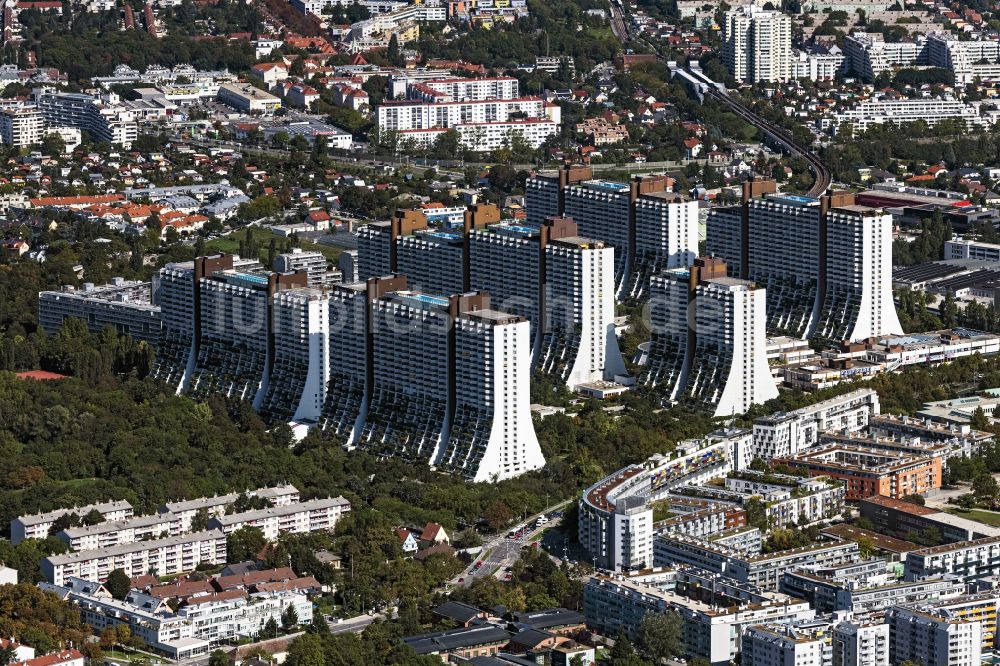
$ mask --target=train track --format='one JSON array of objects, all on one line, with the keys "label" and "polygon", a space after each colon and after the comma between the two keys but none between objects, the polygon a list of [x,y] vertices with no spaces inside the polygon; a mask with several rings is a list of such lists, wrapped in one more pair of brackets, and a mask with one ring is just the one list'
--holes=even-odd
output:
[{"label": "train track", "polygon": [[832,183],[832,172],[812,150],[800,144],[783,128],[764,119],[741,103],[735,100],[728,95],[716,89],[711,89],[706,93],[717,101],[728,105],[735,114],[758,129],[778,143],[785,147],[788,152],[799,156],[807,162],[814,177],[814,184],[807,193],[810,197],[818,197],[827,191]]},{"label": "train track", "polygon": [[[710,85],[706,94],[721,103],[728,105],[735,114],[784,147],[786,151],[802,158],[807,162],[814,177],[814,184],[807,193],[810,197],[818,197],[827,191],[832,183],[832,172],[809,147],[801,145],[783,128],[766,120],[744,105],[716,87],[715,83],[699,71],[692,73]],[[612,31],[624,45],[631,37],[628,26],[626,10],[622,0],[612,0],[610,4],[610,20]],[[667,64],[667,60],[663,55],[658,45],[651,45],[661,63]]]}]

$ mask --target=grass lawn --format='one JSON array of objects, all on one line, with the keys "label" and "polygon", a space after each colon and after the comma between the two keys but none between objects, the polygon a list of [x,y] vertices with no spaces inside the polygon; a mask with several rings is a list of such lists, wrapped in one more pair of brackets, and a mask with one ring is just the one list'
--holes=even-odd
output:
[{"label": "grass lawn", "polygon": [[609,27],[588,27],[585,31],[587,35],[595,39],[610,40],[614,39],[614,34]]},{"label": "grass lawn", "polygon": [[[239,229],[227,235],[206,242],[205,247],[207,252],[235,254],[239,254],[240,240],[245,238],[245,229]],[[344,249],[318,243],[314,244],[307,239],[300,239],[300,247],[305,250],[313,250],[321,252],[335,267]],[[251,228],[252,237],[261,249],[260,255],[266,258],[267,250],[271,239],[275,238],[283,243],[288,240],[278,236],[269,230],[260,228]]]},{"label": "grass lawn", "polygon": [[952,508],[950,507],[945,510],[954,515],[973,520],[995,527],[1000,527],[1000,513],[989,511],[974,509],[968,511],[958,508]]}]

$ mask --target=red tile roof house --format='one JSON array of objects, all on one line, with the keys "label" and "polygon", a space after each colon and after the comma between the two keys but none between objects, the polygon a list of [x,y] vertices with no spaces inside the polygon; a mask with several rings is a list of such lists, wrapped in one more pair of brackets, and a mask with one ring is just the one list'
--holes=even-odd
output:
[{"label": "red tile roof house", "polygon": [[446,544],[450,543],[450,538],[442,526],[436,523],[429,523],[424,527],[419,540],[435,544],[442,543]]},{"label": "red tile roof house", "polygon": [[85,666],[85,660],[82,653],[74,649],[70,649],[35,658],[20,662],[14,662],[13,666]]}]

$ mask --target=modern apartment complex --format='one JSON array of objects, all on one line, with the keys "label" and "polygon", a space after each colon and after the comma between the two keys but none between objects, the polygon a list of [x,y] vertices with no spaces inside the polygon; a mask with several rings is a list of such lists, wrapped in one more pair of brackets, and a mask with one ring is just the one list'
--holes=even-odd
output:
[{"label": "modern apartment complex", "polygon": [[845,70],[854,75],[870,81],[880,73],[899,68],[919,66],[929,66],[947,69],[953,73],[956,84],[963,85],[976,81],[994,81],[1000,78],[1000,48],[997,41],[988,39],[972,40],[961,40],[946,32],[932,32],[926,35],[919,35],[913,40],[886,42],[881,33],[868,33],[855,31],[844,39]]},{"label": "modern apartment complex", "polygon": [[723,29],[723,60],[735,79],[742,83],[781,82],[789,80],[791,72],[792,56],[791,40],[792,34],[791,18],[778,10],[765,10],[754,3],[736,7],[726,13]]},{"label": "modern apartment complex", "polygon": [[271,269],[277,273],[293,273],[304,270],[308,276],[307,286],[312,287],[320,287],[339,282],[340,274],[336,271],[330,271],[327,266],[327,261],[322,252],[306,250],[299,248],[293,248],[290,252],[277,255]]},{"label": "modern apartment complex", "polygon": [[96,141],[107,142],[129,148],[138,135],[138,125],[134,112],[123,105],[117,95],[109,92],[98,95],[64,92],[45,87],[33,89],[32,94],[33,102],[43,117],[47,126],[60,127],[72,127],[89,133]]},{"label": "modern apartment complex", "polygon": [[650,280],[650,311],[653,330],[644,382],[661,390],[666,400],[687,402],[710,409],[717,416],[742,414],[752,406],[777,397],[778,391],[767,363],[765,330],[766,302],[765,290],[748,281],[727,277],[725,264],[717,258],[696,259],[692,268],[669,269]]},{"label": "modern apartment complex", "polygon": [[645,614],[675,610],[684,618],[684,647],[689,656],[706,659],[714,666],[721,666],[730,662],[742,649],[742,633],[749,626],[775,622],[779,623],[813,619],[816,613],[806,602],[775,592],[765,592],[722,577],[714,577],[702,571],[703,579],[696,584],[680,584],[673,570],[653,570],[625,576],[592,576],[584,587],[584,612],[588,627],[605,635],[617,635],[621,631],[634,638]]},{"label": "modern apartment complex", "polygon": [[615,289],[619,298],[640,298],[645,295],[650,276],[665,268],[684,267],[693,263],[698,247],[698,203],[666,191],[666,182],[661,176],[637,177],[627,183],[594,180],[590,167],[570,166],[554,172],[541,172],[528,179],[526,186],[527,225],[538,227],[546,217],[564,215],[574,219],[582,236],[600,240],[615,248]]},{"label": "modern apartment complex", "polygon": [[846,484],[848,500],[859,500],[878,495],[899,499],[908,495],[921,495],[941,487],[942,458],[923,455],[914,455],[870,447],[834,443],[814,450],[803,452],[791,457],[775,459],[779,463],[807,471],[810,476],[823,476],[843,480]]},{"label": "modern apartment complex", "polygon": [[529,325],[523,317],[490,310],[489,294],[480,292],[441,297],[405,290],[406,278],[370,279],[369,330],[365,412],[361,432],[355,432],[355,443],[381,453],[422,461],[476,481],[508,479],[545,464],[531,422],[528,403],[530,354]]},{"label": "modern apartment complex", "polygon": [[793,455],[819,444],[821,433],[829,431],[858,432],[867,427],[872,417],[880,412],[878,395],[873,389],[861,389],[790,412],[780,412],[754,420],[752,451],[753,457],[766,460]]},{"label": "modern apartment complex", "polygon": [[472,290],[488,291],[500,310],[524,316],[529,322],[529,341],[534,368],[573,387],[590,382],[613,379],[626,373],[614,330],[613,249],[601,242],[581,237],[574,219],[550,217],[537,226],[499,223],[499,210],[493,205],[478,205],[467,210],[463,231],[430,230],[426,217],[421,211],[398,211],[390,222],[367,224],[359,230],[358,271],[362,279],[392,274],[406,274],[407,284],[426,293],[444,295]]},{"label": "modern apartment complex", "polygon": [[921,549],[907,554],[905,576],[907,580],[918,580],[925,577],[945,574],[954,575],[970,581],[1000,574],[1000,537],[995,536],[966,542],[949,544]]},{"label": "modern apartment complex", "polygon": [[940,666],[964,666],[980,663],[983,646],[982,625],[978,622],[968,622],[942,609],[925,609],[913,607],[896,607],[889,612],[887,617],[890,628],[890,659],[895,665],[908,660]]},{"label": "modern apartment complex", "polygon": [[709,253],[724,260],[731,276],[751,280],[767,290],[767,333],[832,341],[859,340],[902,331],[892,301],[891,262],[892,217],[879,210],[855,205],[853,194],[824,195],[819,198],[774,194],[775,182],[766,180],[744,182],[742,205],[719,208],[708,213],[707,228]]},{"label": "modern apartment complex", "polygon": [[313,605],[304,595],[295,591],[247,592],[240,590],[221,595],[205,594],[194,596],[174,611],[165,600],[133,589],[124,600],[117,600],[98,582],[73,577],[61,585],[42,584],[42,588],[76,605],[83,621],[99,634],[106,629],[123,625],[129,628],[133,636],[140,638],[150,647],[165,654],[171,659],[180,660],[207,654],[212,647],[236,640],[258,637],[269,620],[279,624],[290,606],[294,609],[299,624],[307,625],[312,621]]},{"label": "modern apartment complex", "polygon": [[325,402],[329,378],[329,296],[322,289],[306,287],[279,291],[273,296],[271,304],[271,330],[269,356],[271,361],[267,385],[260,404],[261,413],[270,421],[318,423]]},{"label": "modern apartment complex", "polygon": [[742,583],[753,585],[766,590],[778,590],[783,573],[797,567],[816,566],[828,566],[856,561],[859,557],[858,545],[853,542],[820,543],[795,549],[764,554],[748,555],[698,539],[676,534],[659,534],[654,541],[654,567],[684,565],[693,566],[726,576]]},{"label": "modern apartment complex", "polygon": [[[423,461],[474,480],[508,478],[544,465],[531,422],[528,402],[531,343],[528,322],[521,316],[490,310],[488,293],[434,295],[408,290],[406,277],[371,278],[367,284],[337,285],[325,290],[308,287],[308,266],[300,265],[297,273],[269,274],[253,264],[224,255],[164,267],[157,282],[165,331],[153,374],[181,390],[198,395],[217,393],[246,399],[270,421],[331,428],[350,445],[363,445],[385,453]],[[606,313],[608,337],[613,341],[613,310]],[[457,279],[461,282],[463,261],[459,255]]]},{"label": "modern apartment complex", "polygon": [[[470,150],[481,151],[494,150],[513,141],[514,132],[536,149],[547,137],[557,133],[560,120],[559,107],[547,105],[540,97],[518,97],[517,82],[483,80],[479,83],[439,81],[433,82],[437,87],[431,87],[425,82],[409,86],[411,99],[388,101],[377,107],[376,118],[380,132],[398,132],[401,140],[425,145],[433,142],[437,136],[449,129],[457,130],[463,145]],[[500,98],[482,97],[490,92],[502,92],[511,96]],[[534,122],[538,127],[518,129],[520,121]],[[502,132],[491,132],[491,126],[504,125]]]},{"label": "modern apartment complex", "polygon": [[862,100],[854,107],[832,115],[840,133],[844,125],[849,125],[853,132],[863,132],[871,126],[892,123],[896,124],[923,121],[932,127],[943,120],[963,121],[969,130],[989,124],[989,119],[981,115],[979,106],[961,100],[933,98],[927,99],[892,99],[884,97]]},{"label": "modern apartment complex", "polygon": [[846,620],[834,627],[832,645],[831,666],[889,666],[889,624],[862,624]]},{"label": "modern apartment complex", "polygon": [[[677,457],[657,455],[640,464],[624,468],[594,484],[585,491],[579,503],[578,534],[579,542],[592,556],[597,566],[614,571],[640,570],[652,566],[654,532],[652,503],[664,499],[672,489],[685,485],[699,486],[711,479],[721,477],[734,470],[744,469],[746,462],[742,452],[748,445],[749,435],[748,431],[719,431],[702,440],[683,441],[678,448],[682,455]],[[734,512],[731,521],[718,525],[722,529],[739,526],[743,521],[738,520]]]},{"label": "modern apartment complex", "polygon": [[750,666],[797,665],[814,664],[821,665],[832,663],[832,628],[829,622],[821,619],[816,619],[781,625],[754,625],[747,628],[742,635],[741,665]]},{"label": "modern apartment complex", "polygon": [[134,339],[157,345],[160,335],[160,306],[152,304],[152,291],[150,283],[127,281],[121,278],[113,278],[112,283],[105,285],[84,284],[80,290],[66,285],[59,291],[39,291],[38,314],[39,325],[50,335],[55,335],[62,327],[67,318],[75,318],[85,322],[91,333],[97,334],[110,325],[117,333],[130,335]]},{"label": "modern apartment complex", "polygon": [[23,108],[6,109],[0,110],[0,142],[6,145],[24,147],[35,145],[40,143],[45,134],[45,118],[37,108],[31,107],[21,107]]}]

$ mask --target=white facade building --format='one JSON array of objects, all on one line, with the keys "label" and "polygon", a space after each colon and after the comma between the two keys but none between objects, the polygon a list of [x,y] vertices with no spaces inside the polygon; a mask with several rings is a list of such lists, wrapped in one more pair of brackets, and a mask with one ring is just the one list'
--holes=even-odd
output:
[{"label": "white facade building", "polygon": [[515,99],[519,96],[519,88],[518,79],[511,77],[486,77],[473,79],[459,78],[447,78],[426,80],[410,83],[408,87],[408,96],[413,99],[422,99],[426,101],[473,101]]},{"label": "white facade building", "polygon": [[492,310],[475,310],[455,320],[455,375],[464,379],[455,383],[455,402],[449,436],[435,464],[439,468],[450,469],[476,482],[505,480],[542,467],[546,464],[531,421],[529,393],[531,351],[530,324],[525,318]]},{"label": "white facade building", "polygon": [[62,92],[49,88],[37,88],[32,91],[34,104],[42,114],[47,126],[65,126],[87,131],[98,141],[107,142],[129,148],[138,135],[138,126],[134,113],[121,103],[120,99],[115,93],[103,93],[99,95]]},{"label": "white facade building", "polygon": [[0,112],[0,141],[6,145],[21,147],[33,146],[39,144],[45,135],[45,121],[41,111],[34,107],[20,107],[22,108],[5,109]]},{"label": "white facade building", "polygon": [[245,527],[252,527],[260,529],[265,539],[272,542],[285,533],[302,534],[320,531],[332,531],[340,518],[351,510],[350,502],[342,497],[310,500],[303,502],[238,513],[219,515],[209,520],[209,527],[229,534]]},{"label": "white facade building", "polygon": [[272,315],[273,355],[266,392],[260,407],[269,420],[282,420],[308,424],[318,423],[324,405],[329,377],[329,296],[321,289],[308,287],[280,291],[273,296]]},{"label": "white facade building", "polygon": [[636,299],[647,292],[649,277],[665,269],[691,266],[698,254],[699,202],[665,191],[640,194],[635,201],[635,229],[634,233],[635,255],[633,262],[630,295]]},{"label": "white facade building", "polygon": [[815,334],[830,340],[862,340],[887,334],[904,333],[894,306],[892,287],[892,241],[893,215],[862,206],[843,206],[831,210],[827,215],[826,290],[815,328]]},{"label": "white facade building", "polygon": [[775,458],[792,456],[818,444],[820,434],[827,431],[857,432],[866,428],[871,417],[881,412],[877,393],[871,389],[860,389],[853,392],[787,413],[778,413],[756,419],[753,426],[752,457],[767,460]]},{"label": "white facade building", "polygon": [[693,267],[667,270],[651,280],[651,316],[653,331],[645,379],[647,384],[662,388],[664,399],[699,404],[713,411],[714,416],[727,416],[746,412],[754,404],[759,404],[778,396],[778,392],[767,363],[765,325],[765,290],[757,288],[753,283],[726,277],[725,264],[717,259],[697,259]]},{"label": "white facade building", "polygon": [[956,236],[944,243],[944,260],[961,259],[971,259],[994,262],[1000,262],[1000,245],[962,238],[961,236]]},{"label": "white facade building", "polygon": [[982,626],[980,622],[967,622],[946,611],[934,611],[926,612],[918,608],[894,607],[886,614],[890,628],[890,655],[892,663],[899,664],[906,660],[938,666],[968,666],[980,663],[983,646]]},{"label": "white facade building", "polygon": [[839,132],[844,125],[850,125],[854,132],[863,132],[871,126],[887,123],[901,124],[921,120],[932,126],[943,120],[963,120],[969,130],[989,124],[989,118],[980,115],[979,105],[965,102],[955,99],[896,99],[875,98],[862,101],[855,107],[832,115]]},{"label": "white facade building", "polygon": [[843,68],[845,60],[845,56],[839,53],[809,53],[802,51],[795,51],[791,59],[790,68],[790,79],[807,79],[811,81],[834,81]]},{"label": "white facade building", "polygon": [[[238,493],[169,502],[159,507],[158,512],[171,514],[180,520],[180,533],[186,533],[192,530],[193,521],[199,513],[203,513],[208,517],[223,515],[229,507],[239,499]],[[300,502],[300,494],[297,488],[290,484],[280,486],[268,487],[250,491],[245,494],[251,497],[267,500],[273,506],[286,506]]]},{"label": "white facade building", "polygon": [[543,336],[538,362],[543,371],[556,372],[571,387],[602,380],[612,380],[627,373],[615,333],[614,268],[614,249],[599,241],[573,236],[554,240],[545,247],[547,272],[551,277],[546,284],[546,302],[549,321]]},{"label": "white facade building", "polygon": [[578,541],[590,553],[598,567],[617,571],[641,570],[653,564],[653,502],[665,498],[672,489],[687,485],[698,486],[736,470],[743,470],[748,462],[744,454],[749,445],[750,433],[744,429],[714,432],[703,440],[689,440],[678,445],[679,455],[654,455],[644,462],[621,469],[599,481],[586,490],[579,502]]},{"label": "white facade building", "polygon": [[828,666],[831,661],[831,647],[829,642],[830,624],[820,619],[786,625],[757,625],[749,627],[744,631],[742,638],[741,664],[748,666]]},{"label": "white facade building", "polygon": [[47,557],[41,561],[41,570],[47,581],[62,586],[69,577],[76,577],[103,582],[114,569],[121,569],[130,577],[154,573],[159,576],[168,576],[193,571],[200,565],[217,565],[226,563],[226,536],[221,530],[209,530],[180,536],[128,544],[97,550],[77,552]]},{"label": "white facade building", "polygon": [[545,103],[540,97],[523,97],[523,98],[453,102],[426,103],[415,101],[400,101],[388,102],[377,107],[377,121],[380,132],[455,127],[470,123],[488,123],[507,122],[515,114],[522,114],[528,118],[545,118]]},{"label": "white facade building", "polygon": [[724,28],[723,59],[732,74],[738,81],[750,83],[787,81],[790,77],[792,56],[791,39],[791,18],[779,11],[765,10],[755,4],[750,4],[734,8],[726,14]]},{"label": "white facade building", "polygon": [[881,33],[855,32],[845,37],[843,47],[845,58],[845,68],[849,74],[871,81],[879,74],[900,67],[926,63],[926,50],[924,40],[921,36],[914,41],[886,42]]},{"label": "white facade building", "polygon": [[105,521],[121,521],[133,516],[133,507],[126,501],[112,501],[78,507],[59,509],[42,513],[20,516],[12,520],[10,524],[11,544],[16,545],[26,539],[44,539],[48,536],[54,522],[61,517],[75,513],[80,519],[92,511],[97,511]]}]

